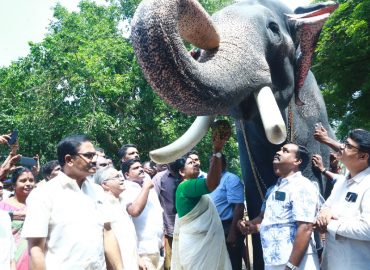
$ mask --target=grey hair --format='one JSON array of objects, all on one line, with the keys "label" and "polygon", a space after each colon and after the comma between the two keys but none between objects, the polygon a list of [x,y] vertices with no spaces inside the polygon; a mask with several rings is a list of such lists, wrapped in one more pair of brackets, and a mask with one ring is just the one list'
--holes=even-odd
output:
[{"label": "grey hair", "polygon": [[94,175],[94,182],[99,185],[103,185],[101,184],[114,172],[118,173],[118,170],[110,166],[109,166],[102,168],[98,169]]}]

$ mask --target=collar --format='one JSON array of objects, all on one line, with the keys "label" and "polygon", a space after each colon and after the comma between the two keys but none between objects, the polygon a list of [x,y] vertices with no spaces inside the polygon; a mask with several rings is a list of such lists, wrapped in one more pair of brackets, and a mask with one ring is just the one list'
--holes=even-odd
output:
[{"label": "collar", "polygon": [[346,180],[350,183],[357,182],[355,183],[360,183],[366,176],[370,175],[370,167],[368,167],[362,171],[355,176],[351,178],[348,177],[350,177],[349,173],[346,177]]},{"label": "collar", "polygon": [[[76,189],[80,190],[80,188],[77,183],[76,180],[70,177],[64,173],[65,172],[60,171],[57,177],[61,178],[59,179],[60,182],[63,187],[67,187],[68,186],[74,189]],[[87,179],[85,179],[81,186],[81,189],[86,185]]]},{"label": "collar", "polygon": [[144,180],[139,181],[133,180],[129,178],[124,179],[129,182],[140,186],[141,188],[144,182]]},{"label": "collar", "polygon": [[298,171],[293,174],[287,177],[283,178],[284,177],[279,177],[277,181],[277,186],[281,186],[279,185],[287,183],[289,182],[296,178],[300,178],[302,175],[300,171]]},{"label": "collar", "polygon": [[117,198],[112,194],[108,192],[104,191],[106,201],[114,205],[116,204],[120,204],[119,198]]}]

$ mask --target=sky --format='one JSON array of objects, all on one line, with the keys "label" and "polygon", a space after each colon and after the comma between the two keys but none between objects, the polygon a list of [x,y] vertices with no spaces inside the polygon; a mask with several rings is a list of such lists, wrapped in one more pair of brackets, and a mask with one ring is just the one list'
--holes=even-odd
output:
[{"label": "sky", "polygon": [[[26,56],[29,52],[28,42],[31,41],[36,43],[42,41],[47,31],[47,28],[52,18],[53,13],[52,9],[58,1],[70,11],[78,11],[78,0],[0,0],[0,67],[7,66],[13,61],[17,60],[20,57]],[[282,0],[293,9],[298,6],[308,4],[311,0]],[[93,0],[99,4],[105,4],[105,0]]]}]

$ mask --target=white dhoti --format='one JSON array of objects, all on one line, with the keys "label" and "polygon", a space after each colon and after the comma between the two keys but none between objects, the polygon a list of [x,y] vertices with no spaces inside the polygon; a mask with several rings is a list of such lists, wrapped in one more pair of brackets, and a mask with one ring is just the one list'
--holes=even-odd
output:
[{"label": "white dhoti", "polygon": [[202,270],[206,269],[219,270],[231,270],[232,268],[226,246],[222,224],[214,204],[212,203],[207,195],[203,195],[197,205],[187,214],[181,218],[176,217],[173,239],[172,250],[171,270]]}]

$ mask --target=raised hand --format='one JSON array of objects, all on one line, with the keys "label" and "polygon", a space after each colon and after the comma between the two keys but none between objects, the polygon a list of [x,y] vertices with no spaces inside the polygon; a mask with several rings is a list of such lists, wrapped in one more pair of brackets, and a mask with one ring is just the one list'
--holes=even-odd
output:
[{"label": "raised hand", "polygon": [[322,157],[319,155],[318,154],[314,154],[312,157],[312,164],[314,168],[315,168],[321,172],[325,169],[324,165],[323,164]]},{"label": "raised hand", "polygon": [[225,120],[218,120],[213,124],[212,128],[212,132],[213,148],[214,152],[220,152],[230,137],[232,132],[231,131],[231,127],[229,123]]},{"label": "raised hand", "polygon": [[315,127],[315,131],[313,135],[316,140],[322,143],[325,143],[328,139],[329,137],[326,129],[321,125],[322,126],[320,126],[316,128]]},{"label": "raised hand", "polygon": [[8,134],[6,135],[0,135],[0,144],[7,144],[9,139],[10,139],[10,135]]}]

